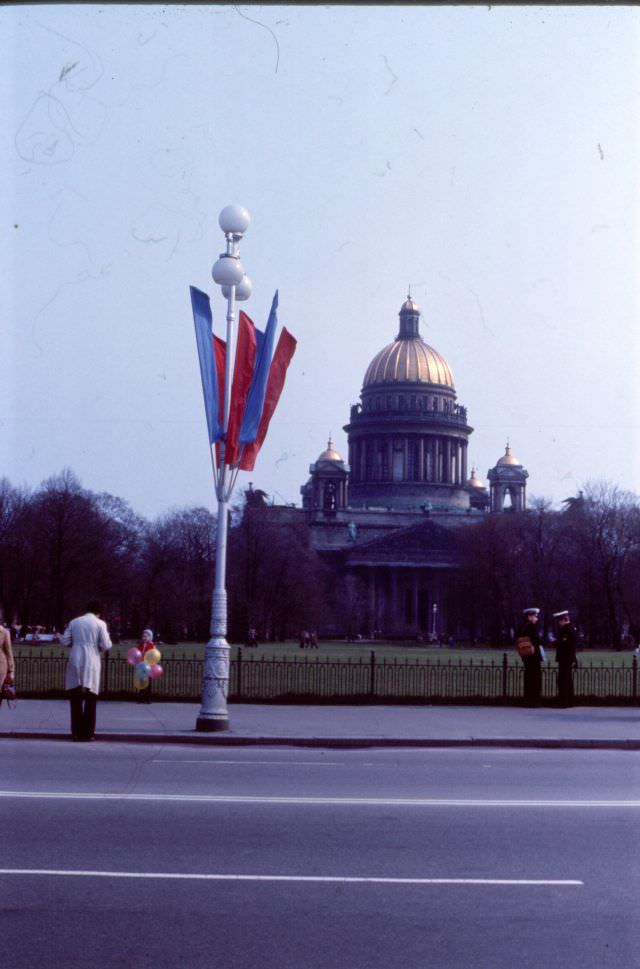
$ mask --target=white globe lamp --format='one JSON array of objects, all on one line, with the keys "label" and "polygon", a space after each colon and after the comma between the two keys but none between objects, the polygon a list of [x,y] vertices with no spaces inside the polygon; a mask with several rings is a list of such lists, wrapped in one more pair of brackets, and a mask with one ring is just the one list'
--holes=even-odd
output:
[{"label": "white globe lamp", "polygon": [[245,274],[241,263],[238,257],[226,254],[222,254],[213,266],[211,272],[213,280],[219,285],[232,286],[237,286],[242,280]]},{"label": "white globe lamp", "polygon": [[237,205],[227,205],[221,212],[219,216],[219,226],[225,234],[231,234],[237,236],[242,236],[248,227],[250,220],[250,216],[248,212],[244,207]]},{"label": "white globe lamp", "polygon": [[[235,289],[235,299],[238,301],[244,301],[250,298],[252,291],[252,283],[248,276],[245,275]],[[231,292],[231,287],[223,284],[221,291],[224,298],[229,299]]]}]

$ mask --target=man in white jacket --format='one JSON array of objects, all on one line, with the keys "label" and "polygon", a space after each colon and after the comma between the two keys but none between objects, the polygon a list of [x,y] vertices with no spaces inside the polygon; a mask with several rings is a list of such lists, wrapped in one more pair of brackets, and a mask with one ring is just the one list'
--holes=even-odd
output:
[{"label": "man in white jacket", "polygon": [[69,693],[71,720],[71,734],[74,741],[94,741],[97,698],[99,692],[101,667],[100,652],[109,650],[112,645],[106,623],[102,620],[103,606],[99,601],[93,600],[87,604],[86,614],[71,620],[62,637],[62,644],[71,647],[65,675],[65,688]]}]

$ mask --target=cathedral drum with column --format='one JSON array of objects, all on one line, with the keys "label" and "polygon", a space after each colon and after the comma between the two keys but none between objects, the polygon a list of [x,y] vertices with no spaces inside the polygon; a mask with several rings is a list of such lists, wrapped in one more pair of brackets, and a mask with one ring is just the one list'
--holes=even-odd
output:
[{"label": "cathedral drum with column", "polygon": [[400,311],[400,324],[397,338],[374,357],[366,370],[359,403],[351,407],[351,420],[345,428],[349,442],[349,499],[352,507],[391,506],[397,508],[419,508],[427,502],[433,507],[459,508],[468,507],[467,472],[467,447],[472,428],[468,425],[466,408],[458,405],[452,372],[445,359],[422,340],[419,330],[420,311],[413,299],[407,298]]}]

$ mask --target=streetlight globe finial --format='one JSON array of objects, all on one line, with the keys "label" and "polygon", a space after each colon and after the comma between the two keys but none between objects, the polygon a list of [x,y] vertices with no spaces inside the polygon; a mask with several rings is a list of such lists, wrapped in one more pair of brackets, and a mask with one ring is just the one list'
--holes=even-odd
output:
[{"label": "streetlight globe finial", "polygon": [[225,234],[232,234],[242,236],[248,227],[250,222],[250,213],[243,207],[235,204],[226,206],[220,213],[219,218],[219,226]]},{"label": "streetlight globe finial", "polygon": [[[238,301],[244,301],[250,298],[252,291],[252,283],[248,276],[245,274],[239,284],[236,285],[235,292],[235,299]],[[231,293],[231,287],[227,285],[223,285],[221,291],[224,298],[228,299]]]},{"label": "streetlight globe finial", "polygon": [[245,274],[241,263],[238,257],[227,254],[222,254],[213,266],[211,272],[213,280],[219,285],[236,286],[241,282]]}]

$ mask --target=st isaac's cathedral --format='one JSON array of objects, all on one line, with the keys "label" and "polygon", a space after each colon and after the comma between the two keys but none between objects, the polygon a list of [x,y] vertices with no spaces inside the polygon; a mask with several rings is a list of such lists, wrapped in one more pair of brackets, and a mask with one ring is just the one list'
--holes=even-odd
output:
[{"label": "st isaac's cathedral", "polygon": [[527,472],[508,447],[488,474],[488,489],[468,465],[468,442],[473,429],[469,424],[466,407],[458,403],[452,371],[442,356],[423,341],[419,333],[420,309],[409,296],[400,309],[398,336],[375,356],[365,371],[359,402],[353,405],[345,430],[348,438],[348,461],[335,450],[331,440],[310,468],[310,478],[301,488],[303,513],[307,521],[310,545],[334,568],[337,577],[352,575],[360,579],[366,595],[366,635],[417,637],[468,635],[463,610],[456,594],[456,575],[459,566],[458,529],[482,520],[486,514],[525,509]]}]

